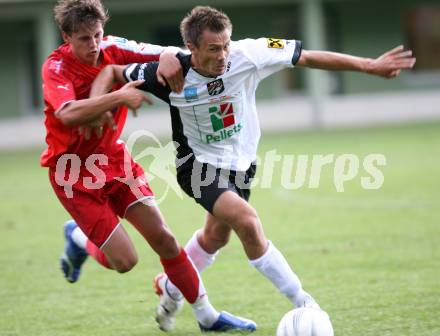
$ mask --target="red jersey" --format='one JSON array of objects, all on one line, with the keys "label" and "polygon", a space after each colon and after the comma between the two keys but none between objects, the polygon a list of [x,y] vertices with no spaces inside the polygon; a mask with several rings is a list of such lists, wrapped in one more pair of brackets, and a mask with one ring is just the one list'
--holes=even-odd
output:
[{"label": "red jersey", "polygon": [[43,88],[45,108],[46,143],[48,147],[42,154],[40,160],[41,165],[47,167],[55,167],[58,159],[62,154],[69,153],[77,154],[82,159],[94,153],[112,154],[114,150],[126,120],[127,114],[127,108],[123,106],[118,107],[114,113],[114,118],[117,125],[116,131],[106,126],[102,136],[99,140],[93,135],[90,140],[85,140],[84,135],[79,135],[79,127],[70,127],[63,125],[59,119],[55,116],[55,112],[68,103],[77,100],[89,98],[90,89],[95,78],[102,68],[109,64],[125,64],[157,61],[164,48],[160,46],[129,41],[123,38],[109,36],[104,38],[100,46],[102,55],[102,61],[100,65],[95,67],[81,63],[73,54],[69,44],[64,44],[50,54],[42,68]]}]

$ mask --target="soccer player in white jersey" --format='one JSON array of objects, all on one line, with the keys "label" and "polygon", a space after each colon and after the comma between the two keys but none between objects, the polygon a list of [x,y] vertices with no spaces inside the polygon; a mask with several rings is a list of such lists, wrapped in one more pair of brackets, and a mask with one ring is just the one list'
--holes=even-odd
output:
[{"label": "soccer player in white jersey", "polygon": [[[181,32],[183,39],[191,54],[178,54],[184,71],[185,81],[183,93],[175,93],[158,83],[156,75],[157,63],[107,66],[98,76],[92,88],[92,96],[106,93],[116,81],[123,83],[141,79],[145,81],[138,88],[152,93],[169,104],[171,111],[173,138],[177,145],[177,178],[181,188],[207,210],[207,217],[203,228],[195,232],[185,248],[198,270],[202,271],[213,262],[219,250],[227,244],[233,230],[241,241],[250,263],[269,280],[297,307],[305,306],[319,308],[315,300],[304,290],[300,281],[280,251],[265,236],[261,222],[256,211],[248,202],[250,194],[249,186],[256,169],[255,161],[260,132],[255,103],[255,90],[262,79],[282,69],[297,66],[330,70],[342,70],[357,71],[388,78],[396,77],[402,69],[411,69],[415,62],[411,52],[398,47],[375,59],[366,58],[331,52],[303,50],[301,41],[263,38],[231,41],[232,25],[226,14],[210,7],[198,7],[194,8],[181,22]],[[161,304],[165,307],[179,306],[181,295],[172,283],[162,274],[156,278],[157,293],[161,293]],[[174,318],[175,311],[158,309],[158,318],[165,320]]]}]

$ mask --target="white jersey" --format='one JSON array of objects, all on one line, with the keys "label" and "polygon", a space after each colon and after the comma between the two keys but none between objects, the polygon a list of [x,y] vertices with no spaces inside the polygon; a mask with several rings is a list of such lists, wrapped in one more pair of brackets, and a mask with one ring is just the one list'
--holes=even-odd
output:
[{"label": "white jersey", "polygon": [[193,153],[198,161],[210,164],[218,168],[240,171],[246,171],[256,159],[257,148],[260,137],[260,129],[256,107],[255,92],[260,81],[266,77],[284,68],[291,67],[296,63],[300,56],[301,50],[301,42],[294,40],[285,40],[260,38],[256,40],[248,39],[231,42],[230,52],[225,73],[215,78],[205,77],[190,67],[190,55],[179,55],[185,74],[184,90],[180,93],[171,92],[169,88],[164,90],[157,86],[156,80],[149,81],[158,67],[151,64],[132,64],[125,69],[124,74],[127,80],[145,79],[145,83],[140,87],[153,93],[170,104],[172,113],[173,127],[173,138],[180,146],[176,149],[181,151],[181,158],[184,154]]}]

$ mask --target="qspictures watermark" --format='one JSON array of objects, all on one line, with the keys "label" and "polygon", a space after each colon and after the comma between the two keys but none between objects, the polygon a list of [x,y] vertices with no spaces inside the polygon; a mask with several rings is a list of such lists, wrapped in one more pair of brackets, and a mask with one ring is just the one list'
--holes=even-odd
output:
[{"label": "qspictures watermark", "polygon": [[[305,154],[294,155],[290,154],[278,154],[276,150],[272,150],[265,153],[262,168],[262,172],[260,180],[253,183],[261,188],[271,188],[279,182],[282,187],[287,190],[296,190],[306,187],[313,189],[319,188],[322,174],[325,168],[332,170],[333,184],[337,192],[345,192],[344,184],[360,176],[360,186],[366,190],[377,189],[381,188],[384,183],[384,175],[380,167],[386,166],[386,159],[385,155],[378,153],[371,153],[362,157],[355,154],[315,154],[311,155]],[[274,182],[275,170],[277,164],[281,167],[280,180]]]},{"label": "qspictures watermark", "polygon": [[[320,187],[324,170],[328,176],[330,171],[334,187],[337,192],[344,192],[346,183],[357,179],[364,190],[374,190],[382,187],[385,179],[382,169],[387,163],[385,155],[378,153],[372,153],[362,156],[348,153],[342,154],[279,154],[275,148],[257,156],[255,163],[258,168],[259,176],[245,182],[240,180],[243,174],[235,174],[236,183],[241,189],[258,187],[262,189],[267,189],[280,186],[287,190],[297,190],[303,188],[315,189]],[[179,144],[171,141],[164,146],[153,133],[141,129],[131,134],[126,143],[127,150],[124,159],[124,176],[112,178],[129,186],[134,195],[140,199],[144,197],[139,188],[148,182],[157,178],[165,183],[165,188],[160,198],[156,193],[156,204],[162,202],[172,190],[180,199],[184,196],[177,182],[175,175],[176,169],[192,158],[193,153],[179,160],[175,160],[175,152]],[[84,188],[91,190],[103,188],[107,180],[104,167],[109,164],[109,158],[104,154],[93,154],[82,160],[77,154],[64,154],[57,161],[55,180],[58,185],[64,188],[65,196],[72,199],[74,192],[73,186],[77,183],[81,183]],[[191,185],[195,198],[200,194],[200,188],[214,182],[213,174],[201,174],[199,169],[194,165],[191,176]],[[150,157],[149,164],[144,167],[146,176],[134,177],[132,172],[131,159],[132,155],[135,161]],[[231,173],[231,169],[221,168],[222,176],[227,176]],[[227,163],[223,162],[221,167],[234,167],[231,162]],[[84,168],[88,173],[89,177],[80,175]],[[225,153],[229,153],[231,149],[225,146]],[[148,145],[144,144],[146,140],[150,141]],[[135,155],[134,147],[138,148]],[[218,182],[225,183],[225,179]]]}]

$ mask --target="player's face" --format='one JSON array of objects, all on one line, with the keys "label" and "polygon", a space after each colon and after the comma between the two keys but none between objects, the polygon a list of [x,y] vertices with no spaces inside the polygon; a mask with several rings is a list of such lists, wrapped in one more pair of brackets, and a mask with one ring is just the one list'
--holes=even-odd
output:
[{"label": "player's face", "polygon": [[63,32],[63,38],[66,43],[70,43],[72,50],[73,54],[83,63],[94,66],[98,65],[99,61],[100,51],[100,44],[102,40],[103,36],[103,28],[101,22],[97,22],[95,25],[89,26],[84,25],[76,32],[74,32],[70,35]]},{"label": "player's face", "polygon": [[223,74],[226,70],[226,65],[230,50],[230,41],[231,33],[229,30],[225,30],[219,33],[215,33],[206,28],[200,38],[200,42],[198,47],[191,44],[187,45],[192,53],[192,59],[194,68],[203,75],[209,77],[216,77]]}]

